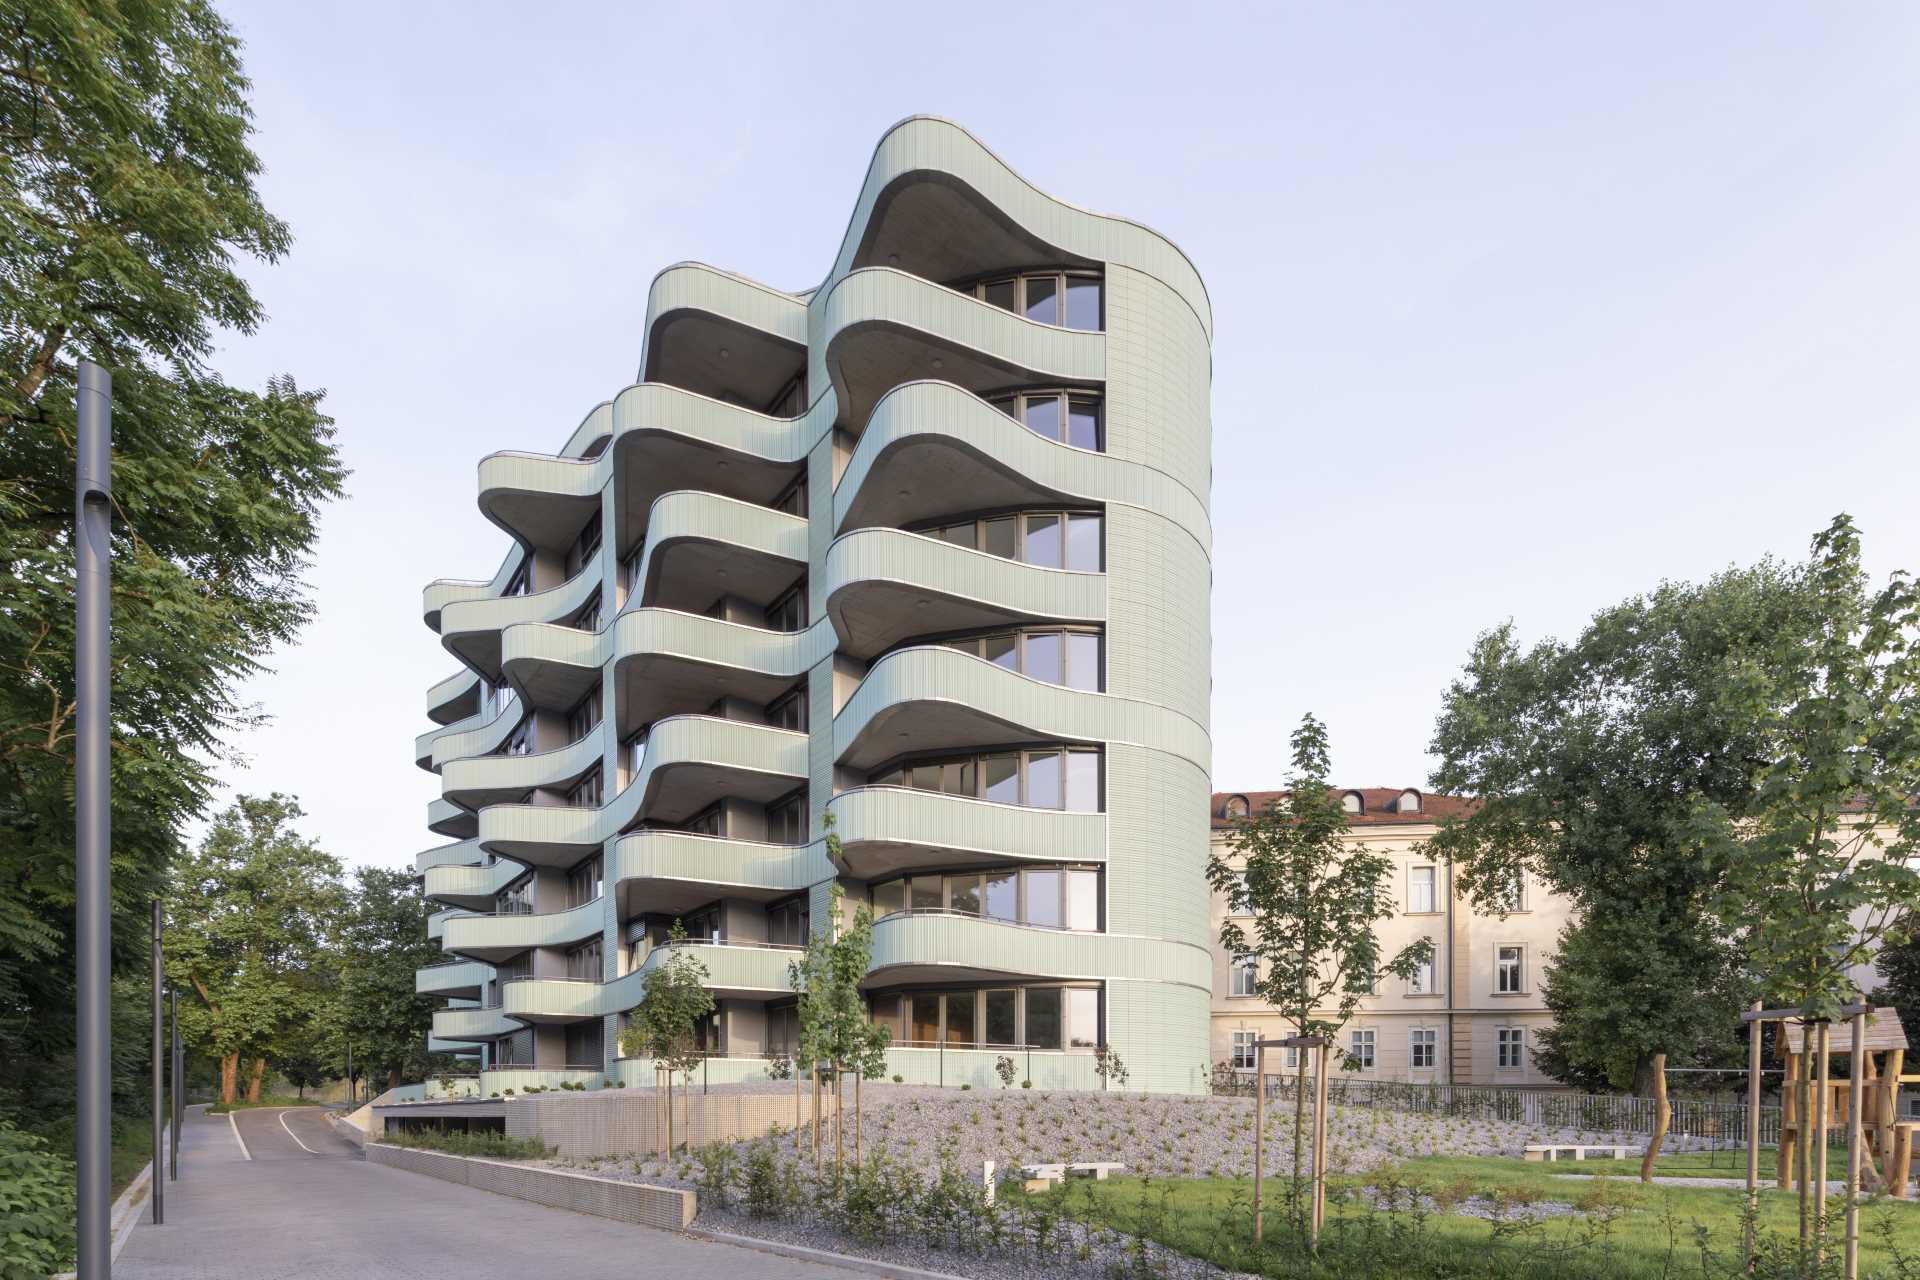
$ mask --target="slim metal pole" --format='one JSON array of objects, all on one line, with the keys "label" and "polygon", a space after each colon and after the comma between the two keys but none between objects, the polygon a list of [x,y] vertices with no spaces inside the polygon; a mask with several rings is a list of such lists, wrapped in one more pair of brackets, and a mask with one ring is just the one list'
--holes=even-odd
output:
[{"label": "slim metal pole", "polygon": [[[1748,1269],[1752,1268],[1755,1252],[1754,1228],[1758,1215],[1759,1126],[1761,1102],[1761,1078],[1763,1045],[1766,1023],[1755,1020],[1748,1023],[1750,1038],[1748,1060],[1746,1181],[1748,1213],[1743,1232],[1743,1256]],[[1763,1006],[1761,1001],[1755,999],[1751,1009],[1758,1014]]]},{"label": "slim metal pole", "polygon": [[183,1121],[184,1097],[184,1083],[183,1076],[184,1052],[178,1017],[178,991],[169,987],[170,1030],[171,1034],[171,1083],[172,1107],[169,1154],[169,1176],[173,1181],[178,1179],[180,1128]]},{"label": "slim metal pole", "polygon": [[161,901],[156,897],[152,903],[151,956],[152,978],[151,1008],[152,1014],[151,1096],[152,1164],[151,1187],[153,1224],[164,1225],[164,1179],[159,1175],[162,1157],[164,1102],[164,1028],[162,998],[163,975],[162,942],[163,925]]},{"label": "slim metal pole", "polygon": [[76,950],[77,1058],[77,1274],[80,1280],[107,1280],[110,1275],[110,1106],[111,832],[109,808],[110,579],[111,376],[106,370],[84,359],[78,364],[76,490],[76,634],[75,638],[76,720]]}]

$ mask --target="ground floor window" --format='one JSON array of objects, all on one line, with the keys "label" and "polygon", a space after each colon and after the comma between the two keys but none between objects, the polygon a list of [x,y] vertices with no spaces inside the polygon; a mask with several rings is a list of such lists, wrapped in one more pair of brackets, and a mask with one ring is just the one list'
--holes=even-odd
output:
[{"label": "ground floor window", "polygon": [[1231,1040],[1231,1066],[1236,1070],[1254,1070],[1256,1063],[1255,1043],[1258,1034],[1251,1031],[1234,1031]]},{"label": "ground floor window", "polygon": [[1375,1066],[1375,1031],[1371,1029],[1361,1030],[1356,1029],[1350,1032],[1349,1054],[1360,1070],[1369,1070]]},{"label": "ground floor window", "polygon": [[894,1044],[912,1047],[1071,1049],[1094,1049],[1100,1044],[1101,992],[1095,987],[1029,986],[953,991],[921,991],[875,994],[869,1003],[873,1022],[888,1028]]},{"label": "ground floor window", "polygon": [[1433,1029],[1415,1028],[1410,1031],[1409,1062],[1411,1069],[1431,1069],[1436,1065],[1437,1049],[1437,1031]]},{"label": "ground floor window", "polygon": [[1499,1070],[1518,1070],[1523,1068],[1524,1030],[1519,1028],[1499,1028],[1496,1034],[1497,1057],[1496,1062]]}]

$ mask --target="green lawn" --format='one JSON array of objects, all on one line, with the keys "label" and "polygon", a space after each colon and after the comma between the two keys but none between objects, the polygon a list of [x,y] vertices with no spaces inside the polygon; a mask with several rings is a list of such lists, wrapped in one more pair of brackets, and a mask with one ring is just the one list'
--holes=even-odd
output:
[{"label": "green lawn", "polygon": [[[146,1124],[125,1124],[116,1126],[116,1136],[110,1150],[110,1172],[113,1197],[117,1198],[126,1187],[149,1161],[151,1154],[151,1137],[150,1126]],[[162,1136],[163,1150],[167,1139],[164,1132]]]},{"label": "green lawn", "polygon": [[[1391,1179],[1338,1178],[1329,1190],[1328,1227],[1317,1268],[1308,1269],[1302,1247],[1286,1233],[1284,1179],[1268,1182],[1268,1242],[1258,1247],[1251,1240],[1251,1179],[1077,1180],[1050,1194],[1070,1216],[1139,1233],[1237,1272],[1274,1276],[1512,1277],[1518,1280],[1580,1280],[1599,1276],[1672,1280],[1729,1276],[1739,1270],[1744,1192],[1738,1189],[1643,1186],[1629,1179],[1570,1180],[1553,1176],[1565,1169],[1508,1159],[1431,1157],[1411,1160]],[[1862,1273],[1920,1277],[1896,1269],[1888,1234],[1901,1251],[1920,1255],[1920,1205],[1881,1201],[1862,1208]],[[1581,1212],[1531,1225],[1492,1222],[1412,1206],[1414,1186],[1442,1205],[1477,1195],[1519,1205],[1550,1201],[1576,1206]],[[1766,1248],[1790,1256],[1798,1242],[1798,1201],[1791,1192],[1764,1191],[1759,1223]],[[1368,1209],[1356,1197],[1368,1181],[1394,1208]],[[1836,1211],[1832,1231],[1837,1253],[1841,1227]]]},{"label": "green lawn", "polygon": [[[1656,1161],[1655,1173],[1659,1176],[1745,1179],[1746,1159],[1744,1150],[1718,1151],[1661,1156]],[[1564,1161],[1548,1166],[1556,1172],[1597,1174],[1638,1178],[1640,1163],[1638,1156],[1623,1160],[1591,1159],[1582,1162]],[[1844,1145],[1836,1145],[1828,1151],[1829,1180],[1844,1180],[1847,1158]],[[1776,1170],[1776,1151],[1765,1147],[1760,1153],[1759,1174],[1763,1184],[1772,1180]]]}]

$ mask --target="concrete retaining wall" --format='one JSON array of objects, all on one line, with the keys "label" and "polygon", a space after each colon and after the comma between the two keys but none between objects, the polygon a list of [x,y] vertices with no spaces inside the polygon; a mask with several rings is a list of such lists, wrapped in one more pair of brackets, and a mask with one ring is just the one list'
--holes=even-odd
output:
[{"label": "concrete retaining wall", "polygon": [[[663,1152],[666,1146],[661,1104],[654,1090],[605,1090],[585,1093],[560,1093],[508,1100],[505,1105],[506,1131],[510,1137],[536,1138],[567,1158]],[[793,1125],[794,1104],[790,1094],[687,1094],[674,1090],[673,1135],[675,1146],[756,1137],[769,1132],[775,1124]]]},{"label": "concrete retaining wall", "polygon": [[692,1223],[698,1209],[694,1191],[612,1180],[576,1173],[371,1143],[365,1149],[369,1161],[532,1202],[633,1224],[680,1231]]}]

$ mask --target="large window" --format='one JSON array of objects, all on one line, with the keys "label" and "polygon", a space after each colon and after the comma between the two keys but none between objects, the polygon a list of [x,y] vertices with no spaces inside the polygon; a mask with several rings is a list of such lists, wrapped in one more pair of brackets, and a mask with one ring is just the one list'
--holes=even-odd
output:
[{"label": "large window", "polygon": [[600,982],[604,979],[602,939],[597,938],[569,950],[566,955],[568,977],[580,981]]},{"label": "large window", "polygon": [[602,873],[603,861],[601,855],[595,854],[569,871],[567,898],[569,908],[580,906],[599,898],[603,889]]},{"label": "large window", "polygon": [[618,577],[620,590],[620,598],[622,605],[633,598],[639,589],[639,571],[644,554],[645,542],[642,538],[619,563]]},{"label": "large window", "polygon": [[602,804],[604,798],[603,773],[601,768],[597,767],[577,781],[566,793],[566,803],[570,806],[580,808],[594,808]]},{"label": "large window", "polygon": [[904,787],[981,798],[998,803],[1093,813],[1102,810],[1101,753],[1094,748],[1049,748],[923,761],[900,765],[871,776],[869,784]]},{"label": "large window", "polygon": [[1072,271],[1046,271],[1025,273],[982,281],[973,286],[974,295],[991,304],[1041,323],[1097,332],[1103,327],[1102,280],[1098,274]]},{"label": "large window", "polygon": [[808,691],[803,683],[776,699],[767,706],[767,719],[770,726],[805,733],[808,728]]},{"label": "large window", "polygon": [[771,503],[774,510],[803,518],[808,515],[808,480],[804,473]]},{"label": "large window", "polygon": [[805,843],[807,828],[807,796],[804,789],[766,807],[767,842],[786,844]]},{"label": "large window", "polygon": [[947,646],[1048,683],[1097,692],[1102,688],[1102,635],[1095,630],[1028,630],[958,638],[942,642]]},{"label": "large window", "polygon": [[925,535],[993,555],[1043,567],[1098,573],[1103,569],[1103,516],[1099,513],[1054,511],[1003,515],[950,523],[920,530]]},{"label": "large window", "polygon": [[994,397],[990,402],[1044,438],[1090,451],[1102,451],[1104,447],[1100,401],[1097,395],[1085,392],[1048,390],[1036,392],[1024,392]]},{"label": "large window", "polygon": [[1409,871],[1408,912],[1416,914],[1434,913],[1436,909],[1436,867],[1430,866],[1413,866]]},{"label": "large window", "polygon": [[531,914],[533,910],[533,876],[529,873],[495,895],[494,910],[496,914]]},{"label": "large window", "polygon": [[766,621],[767,629],[779,632],[796,632],[805,629],[808,624],[807,614],[806,585],[803,581],[778,597],[766,610]]},{"label": "large window", "polygon": [[596,510],[586,522],[567,553],[565,575],[569,580],[590,564],[601,546],[602,521],[600,512]]},{"label": "large window", "polygon": [[[1415,967],[1409,979],[1409,995],[1429,995],[1435,993],[1435,967],[1433,959],[1429,958]],[[1432,939],[1426,939],[1430,944]]]},{"label": "large window", "polygon": [[564,1040],[567,1066],[588,1068],[601,1069],[604,1065],[604,1026],[601,1019],[596,1018],[583,1022],[566,1026]]},{"label": "large window", "polygon": [[879,881],[870,888],[876,917],[908,912],[951,912],[1007,922],[1081,931],[1097,931],[1101,928],[1100,873],[1093,867],[1059,866],[994,869],[964,873],[920,874]]},{"label": "large window", "polygon": [[601,718],[601,701],[599,689],[594,689],[570,710],[568,719],[569,743],[579,741],[599,725]]},{"label": "large window", "polygon": [[1414,1070],[1429,1070],[1435,1068],[1437,1055],[1437,1031],[1433,1029],[1416,1028],[1410,1030],[1409,1053],[1409,1067]]},{"label": "large window", "polygon": [[1231,1054],[1230,1065],[1235,1070],[1253,1071],[1256,1066],[1256,1045],[1257,1033],[1253,1031],[1233,1031],[1231,1035]]},{"label": "large window", "polygon": [[1258,969],[1258,957],[1251,955],[1240,955],[1233,958],[1231,965],[1230,995],[1237,997],[1249,997],[1257,995]]},{"label": "large window", "polygon": [[1495,992],[1501,994],[1516,994],[1524,991],[1524,952],[1521,946],[1498,946],[1496,952]]},{"label": "large window", "polygon": [[506,756],[524,756],[532,753],[532,719],[528,718],[520,723],[505,740],[497,753]]},{"label": "large window", "polygon": [[910,1047],[1022,1047],[1043,1050],[1092,1049],[1100,1045],[1100,991],[1091,987],[1029,986],[874,995],[870,1001],[872,1021],[889,1029],[894,1043]]},{"label": "large window", "polygon": [[521,561],[512,574],[503,592],[503,597],[514,597],[529,594],[531,587],[531,561],[529,557]]},{"label": "large window", "polygon": [[593,597],[574,617],[570,624],[573,629],[591,632],[599,630],[602,617],[602,597],[600,592],[596,591]]},{"label": "large window", "polygon": [[773,945],[801,947],[807,943],[809,928],[809,908],[807,898],[803,895],[767,907],[768,939]]}]

